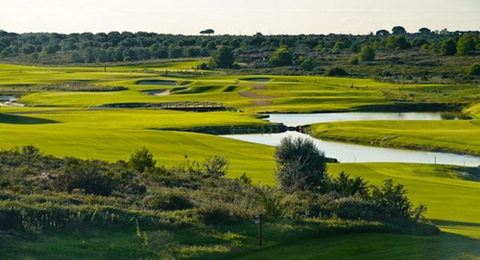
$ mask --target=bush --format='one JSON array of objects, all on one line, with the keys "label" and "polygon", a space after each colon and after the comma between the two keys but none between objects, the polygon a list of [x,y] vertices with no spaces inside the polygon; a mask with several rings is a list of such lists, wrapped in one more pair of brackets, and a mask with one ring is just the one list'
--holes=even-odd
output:
[{"label": "bush", "polygon": [[346,76],[349,74],[345,71],[346,70],[340,67],[334,67],[327,70],[327,75],[330,76]]},{"label": "bush", "polygon": [[377,217],[379,213],[377,208],[372,202],[366,201],[358,197],[346,197],[335,200],[331,204],[332,210],[335,215],[341,219],[354,220],[376,221],[378,217]]},{"label": "bush", "polygon": [[153,158],[153,154],[145,147],[143,147],[143,148],[134,152],[131,156],[129,161],[129,165],[134,169],[140,172],[142,172],[149,168],[150,168],[155,166],[156,162]]},{"label": "bush", "polygon": [[168,191],[170,192],[165,192],[158,194],[146,197],[143,202],[146,208],[154,210],[168,210],[166,211],[182,210],[192,208],[193,206],[188,197],[183,194],[179,192],[174,192]]},{"label": "bush", "polygon": [[328,187],[326,187],[328,191],[334,191],[340,194],[345,197],[349,197],[358,195],[363,198],[366,198],[368,195],[368,191],[367,182],[360,177],[350,178],[350,175],[342,171],[336,178],[332,178],[328,180]]},{"label": "bush", "polygon": [[[384,185],[380,187],[374,186],[371,195],[371,199],[374,204],[382,213],[379,220],[387,222],[401,226],[406,226],[414,222],[412,215],[413,212],[411,203],[406,195],[407,192],[403,185],[399,184],[395,184],[392,179],[388,179],[384,181]],[[420,218],[424,211],[419,213],[419,215],[415,218]]]},{"label": "bush", "polygon": [[227,159],[219,155],[214,155],[216,156],[209,156],[205,157],[205,162],[202,164],[204,172],[206,176],[211,177],[219,178],[227,174],[228,170],[228,167],[229,163]]},{"label": "bush", "polygon": [[287,137],[281,140],[281,144],[276,149],[274,155],[277,167],[277,171],[275,175],[279,189],[285,192],[290,193],[298,191],[308,191],[319,190],[324,183],[324,177],[326,173],[326,159],[324,153],[318,149],[312,141],[308,139]]},{"label": "bush", "polygon": [[348,64],[351,65],[357,65],[359,64],[359,60],[358,56],[354,56],[352,57],[348,60]]},{"label": "bush", "polygon": [[475,63],[469,67],[467,71],[467,74],[472,75],[480,75],[480,63]]},{"label": "bush", "polygon": [[104,172],[106,172],[105,163],[100,161],[89,161],[91,160],[84,161],[73,158],[66,158],[65,164],[61,172],[57,177],[54,183],[55,188],[59,191],[64,191],[72,193],[74,189],[83,189],[86,194],[92,194],[106,196],[110,195],[113,191],[114,183],[113,179]]},{"label": "bush", "polygon": [[361,61],[371,61],[375,60],[375,58],[376,54],[375,49],[371,48],[373,47],[367,46],[362,46],[361,51],[359,55],[360,62]]}]

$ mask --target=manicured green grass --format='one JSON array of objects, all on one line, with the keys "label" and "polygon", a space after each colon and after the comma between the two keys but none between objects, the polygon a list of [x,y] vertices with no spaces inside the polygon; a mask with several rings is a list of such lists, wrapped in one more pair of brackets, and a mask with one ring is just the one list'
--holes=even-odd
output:
[{"label": "manicured green grass", "polygon": [[479,242],[465,237],[444,233],[437,237],[429,237],[413,236],[390,234],[354,234],[335,236],[320,239],[304,240],[295,243],[273,247],[242,255],[236,259],[294,259],[298,260],[307,259],[395,259],[476,259],[480,258],[480,251]]},{"label": "manicured green grass", "polygon": [[102,159],[111,161],[122,160],[129,160],[129,156],[135,151],[144,146],[148,148],[154,155],[158,165],[172,166],[185,163],[185,156],[188,156],[189,162],[202,161],[204,157],[217,154],[226,157],[230,160],[230,177],[238,177],[245,172],[249,177],[253,177],[257,182],[272,183],[273,160],[272,162],[273,147],[252,144],[215,136],[183,132],[125,129],[111,128],[99,129],[94,126],[87,126],[80,128],[75,126],[54,124],[28,125],[16,125],[2,124],[0,149],[9,149],[15,146],[35,145],[47,154],[52,154],[60,157],[67,156],[73,156],[81,158]]},{"label": "manicured green grass", "polygon": [[389,147],[399,147],[423,150],[441,151],[450,152],[466,153],[474,155],[480,155],[480,125],[478,120],[462,120],[458,121],[366,121],[340,122],[321,124],[316,124],[311,126],[312,133],[314,137],[362,143],[379,145]]}]

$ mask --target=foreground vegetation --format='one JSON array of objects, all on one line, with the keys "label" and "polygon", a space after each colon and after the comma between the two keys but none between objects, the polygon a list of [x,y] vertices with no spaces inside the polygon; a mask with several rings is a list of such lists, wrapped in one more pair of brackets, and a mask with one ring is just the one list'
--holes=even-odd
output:
[{"label": "foreground vegetation", "polygon": [[[42,252],[36,253],[35,245],[27,240],[39,238],[50,240],[49,236],[57,234],[61,237],[72,235],[83,240],[99,239],[101,244],[106,243],[103,233],[119,235],[110,251],[92,252],[87,257],[97,256],[111,258],[120,253],[124,243],[131,243],[126,258],[148,257],[169,258],[181,258],[221,256],[251,250],[255,229],[251,222],[255,214],[263,212],[267,220],[265,236],[271,238],[266,245],[273,245],[297,238],[320,237],[332,234],[359,232],[381,232],[410,233],[426,235],[439,233],[436,227],[420,222],[425,209],[422,205],[414,210],[406,195],[404,187],[388,179],[382,186],[369,189],[361,178],[350,178],[345,172],[334,178],[323,177],[322,192],[312,189],[302,189],[285,194],[267,186],[253,186],[249,177],[244,175],[236,179],[223,178],[228,168],[228,160],[219,156],[206,157],[201,163],[186,161],[172,168],[156,167],[151,153],[145,148],[136,151],[127,162],[121,161],[113,163],[97,160],[81,160],[71,157],[59,158],[43,155],[32,145],[0,152],[0,183],[2,188],[0,208],[2,251],[3,257],[41,257]],[[26,249],[18,256],[18,242]],[[59,253],[56,257],[63,258],[65,254]],[[86,248],[92,249],[87,241]],[[278,164],[285,163],[277,159]]]}]

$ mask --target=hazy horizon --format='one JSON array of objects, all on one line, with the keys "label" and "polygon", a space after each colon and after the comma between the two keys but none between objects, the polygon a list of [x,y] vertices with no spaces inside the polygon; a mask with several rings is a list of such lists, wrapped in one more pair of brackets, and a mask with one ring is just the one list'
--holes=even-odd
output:
[{"label": "hazy horizon", "polygon": [[193,2],[185,0],[165,1],[144,0],[137,2],[124,2],[109,0],[98,1],[88,0],[80,1],[62,0],[52,0],[36,1],[18,0],[12,1],[0,0],[2,4],[2,16],[0,16],[0,30],[18,33],[43,32],[68,33],[124,31],[136,32],[140,31],[173,34],[198,35],[200,31],[209,28],[214,29],[216,34],[251,35],[259,32],[265,34],[326,34],[332,33],[355,34],[367,34],[382,29],[390,30],[395,26],[402,26],[409,32],[416,32],[424,26],[432,30],[467,31],[480,29],[480,2],[476,0],[459,0],[455,2],[444,0],[432,0],[418,1],[408,0],[392,3],[384,1],[370,0],[357,1],[349,0],[326,1],[322,0],[299,0],[295,1],[277,0],[254,1],[250,0],[231,2],[215,0],[198,0]]}]

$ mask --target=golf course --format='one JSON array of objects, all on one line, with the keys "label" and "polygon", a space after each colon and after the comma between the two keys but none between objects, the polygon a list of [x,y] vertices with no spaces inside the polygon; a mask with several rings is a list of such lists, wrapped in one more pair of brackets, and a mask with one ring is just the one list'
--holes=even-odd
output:
[{"label": "golf course", "polygon": [[[313,124],[302,127],[302,131],[320,139],[392,148],[442,152],[480,156],[480,92],[476,84],[454,85],[429,83],[413,84],[381,82],[376,80],[347,77],[259,75],[241,75],[196,69],[204,60],[181,60],[143,64],[100,66],[29,66],[5,64],[0,65],[0,93],[11,100],[0,105],[0,150],[8,150],[15,147],[36,146],[44,155],[79,158],[83,160],[128,161],[131,154],[144,146],[154,155],[158,167],[175,167],[182,163],[199,162],[205,157],[219,155],[229,159],[229,168],[225,178],[239,178],[244,174],[250,178],[253,185],[275,187],[275,147],[227,138],[216,133],[240,134],[278,132],[281,127],[268,121],[265,113],[308,113],[385,111],[395,113],[410,111],[421,112],[438,111],[460,115],[463,119],[435,121],[410,120],[404,121],[348,121]],[[299,226],[265,222],[264,246],[256,247],[256,228],[253,221],[234,226],[224,225],[213,228],[202,227],[203,242],[188,241],[192,231],[180,228],[172,230],[146,229],[151,242],[136,246],[139,229],[137,220],[137,231],[82,232],[54,234],[39,233],[36,239],[27,239],[0,229],[0,253],[3,259],[62,259],[67,255],[76,255],[72,259],[109,258],[117,255],[118,259],[149,258],[165,243],[176,243],[176,258],[296,259],[480,259],[480,168],[457,165],[373,162],[340,163],[328,163],[328,173],[333,177],[343,171],[362,178],[370,185],[381,185],[385,179],[391,179],[403,185],[413,205],[425,204],[427,208],[425,219],[440,229],[439,235],[424,236],[376,231],[361,227],[378,224],[358,222],[338,224],[335,229],[328,229],[329,223],[313,219],[309,223]],[[199,112],[200,107],[218,103],[222,109]],[[5,201],[13,195],[5,190],[0,196]],[[313,232],[318,224],[324,226],[326,232]],[[158,107],[167,104],[177,104],[173,109]],[[180,218],[180,211],[170,218]]]}]

